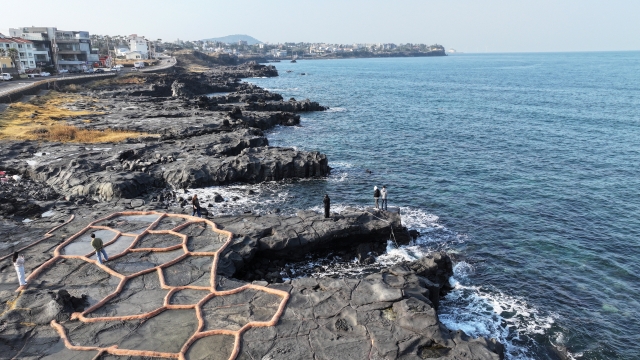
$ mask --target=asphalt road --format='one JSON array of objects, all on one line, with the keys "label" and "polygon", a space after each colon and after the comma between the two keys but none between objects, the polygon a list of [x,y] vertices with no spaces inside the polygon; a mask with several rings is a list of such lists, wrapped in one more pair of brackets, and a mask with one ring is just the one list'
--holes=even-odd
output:
[{"label": "asphalt road", "polygon": [[[91,77],[95,74],[70,74],[66,73],[57,75],[45,77],[39,77],[23,79],[14,79],[10,81],[0,81],[0,96],[4,93],[13,91],[30,86],[32,83],[49,79],[72,77],[85,76]],[[175,65],[177,60],[173,57],[166,59],[161,59],[159,64],[143,68],[139,71],[144,72],[152,72],[165,69]],[[132,72],[131,68],[124,68],[117,72],[120,75]],[[112,72],[110,71],[105,71],[105,74]]]}]

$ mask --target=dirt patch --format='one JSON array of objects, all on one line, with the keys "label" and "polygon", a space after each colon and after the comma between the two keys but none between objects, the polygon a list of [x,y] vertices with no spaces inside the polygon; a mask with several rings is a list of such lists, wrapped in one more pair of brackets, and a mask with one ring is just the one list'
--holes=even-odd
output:
[{"label": "dirt patch", "polygon": [[238,62],[236,59],[228,54],[220,54],[218,53],[209,55],[198,51],[188,50],[183,50],[174,53],[179,65],[188,71],[197,73],[210,71],[213,66],[220,65],[234,65]]}]

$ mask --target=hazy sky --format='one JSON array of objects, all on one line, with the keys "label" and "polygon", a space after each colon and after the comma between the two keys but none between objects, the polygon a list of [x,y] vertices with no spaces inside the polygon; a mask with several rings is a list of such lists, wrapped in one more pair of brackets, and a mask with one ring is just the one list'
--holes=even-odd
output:
[{"label": "hazy sky", "polygon": [[54,26],[64,30],[85,30],[93,34],[127,35],[134,33],[154,39],[173,40],[178,39],[191,40],[235,34],[246,34],[269,43],[293,41],[344,43],[436,43],[465,52],[515,52],[640,50],[640,0],[363,0],[176,0],[132,1],[114,0],[90,3],[85,0],[63,0],[58,2],[30,0],[26,9],[22,1],[3,1],[0,31],[7,34],[9,27],[36,26]]}]

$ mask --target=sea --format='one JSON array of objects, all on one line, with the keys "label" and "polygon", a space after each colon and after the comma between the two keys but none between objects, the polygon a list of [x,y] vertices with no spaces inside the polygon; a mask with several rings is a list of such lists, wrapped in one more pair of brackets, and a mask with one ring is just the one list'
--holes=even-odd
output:
[{"label": "sea", "polygon": [[[420,237],[409,245],[397,247],[392,242],[373,266],[384,266],[421,257],[434,251],[447,251],[454,260],[453,290],[442,300],[438,318],[450,329],[497,339],[506,345],[506,359],[640,359],[640,111],[640,52],[596,52],[588,53],[460,54],[445,57],[283,61],[276,64],[280,76],[245,80],[289,98],[310,99],[330,108],[324,112],[303,113],[299,127],[278,127],[266,133],[271,145],[325,153],[333,170],[329,178],[198,189],[212,213],[267,212],[295,213],[297,209],[321,210],[323,194],[329,194],[334,212],[349,207],[365,208],[373,205],[373,186],[388,186],[389,206],[399,207],[406,227],[420,231]],[[359,276],[368,271],[354,259],[330,257],[290,265],[292,276]],[[231,200],[221,204],[211,201],[214,191]]]}]

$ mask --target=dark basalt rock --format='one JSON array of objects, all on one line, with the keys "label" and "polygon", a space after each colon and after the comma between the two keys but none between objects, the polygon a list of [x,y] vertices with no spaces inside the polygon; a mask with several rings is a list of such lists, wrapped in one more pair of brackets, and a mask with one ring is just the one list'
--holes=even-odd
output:
[{"label": "dark basalt rock", "polygon": [[[51,208],[53,213],[25,224],[18,219],[0,219],[0,230],[6,240],[0,244],[1,257],[31,244],[56,225],[61,225],[74,213],[75,220],[54,232],[52,236],[24,250],[27,274],[51,258],[53,248],[95,220],[113,212],[133,209],[187,212],[184,188],[242,182],[247,183],[328,175],[330,169],[325,154],[270,147],[262,131],[277,125],[298,125],[301,117],[296,112],[324,110],[322,106],[309,100],[284,102],[281,96],[238,81],[238,77],[278,75],[274,67],[248,63],[237,66],[220,66],[205,74],[187,74],[178,69],[168,74],[139,74],[139,80],[122,86],[103,81],[81,91],[98,100],[96,104],[75,103],[67,106],[77,109],[95,108],[100,114],[63,119],[76,127],[98,129],[123,129],[156,134],[116,144],[68,144],[1,140],[0,168],[22,176],[22,181],[0,183],[0,216],[33,215]],[[300,211],[294,216],[280,216],[277,209],[262,217],[247,210],[240,216],[212,217],[204,206],[201,213],[235,235],[220,256],[216,283],[219,290],[237,289],[250,281],[289,292],[291,296],[276,326],[251,328],[242,334],[239,359],[292,359],[329,358],[416,359],[438,357],[445,359],[503,359],[504,347],[495,340],[471,339],[462,332],[451,332],[439,322],[436,310],[441,296],[445,296],[452,271],[451,259],[441,252],[411,263],[405,263],[358,278],[297,278],[282,284],[283,267],[290,261],[333,251],[369,264],[385,247],[392,234],[400,245],[412,238],[395,212],[349,209],[328,219],[312,211]],[[87,261],[67,258],[31,282],[26,290],[16,294],[17,277],[8,257],[0,263],[0,328],[3,357],[68,359],[96,354],[67,349],[50,325],[52,319],[63,323],[74,345],[127,348],[172,347],[175,353],[199,326],[193,310],[168,310],[149,320],[81,324],[69,316],[114,293],[120,280]],[[164,303],[166,293],[155,271],[127,281],[123,295],[95,314],[148,313]],[[210,284],[211,259],[193,255],[163,271],[167,282]],[[263,312],[274,301],[250,294],[241,302],[250,315]],[[212,317],[207,318],[207,328],[225,328],[228,319]],[[156,255],[134,253],[136,264]],[[217,92],[232,93],[215,99],[202,95]],[[118,267],[126,256],[108,263],[110,267]],[[228,350],[214,342],[208,344],[217,350]],[[206,245],[220,239],[206,238]],[[225,201],[218,194],[213,201]],[[203,341],[216,341],[215,335]],[[200,235],[194,228],[191,237]]]}]

